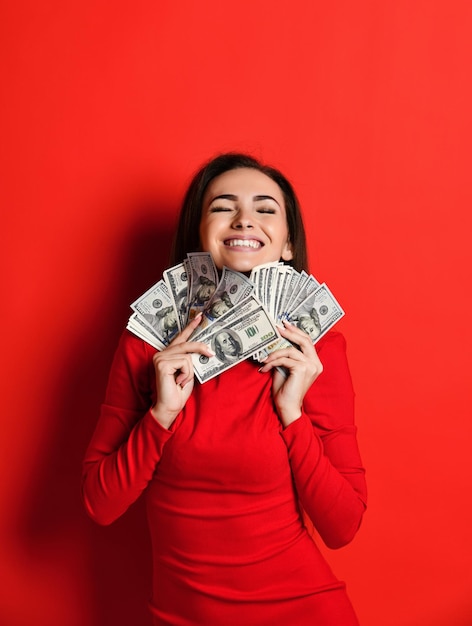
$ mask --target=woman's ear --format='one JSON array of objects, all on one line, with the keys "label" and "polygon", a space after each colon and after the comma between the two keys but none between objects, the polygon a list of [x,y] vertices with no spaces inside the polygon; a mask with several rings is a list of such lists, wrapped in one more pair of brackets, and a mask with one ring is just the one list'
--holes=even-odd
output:
[{"label": "woman's ear", "polygon": [[281,258],[285,261],[289,261],[293,259],[293,251],[291,242],[288,239],[287,241],[282,252]]}]

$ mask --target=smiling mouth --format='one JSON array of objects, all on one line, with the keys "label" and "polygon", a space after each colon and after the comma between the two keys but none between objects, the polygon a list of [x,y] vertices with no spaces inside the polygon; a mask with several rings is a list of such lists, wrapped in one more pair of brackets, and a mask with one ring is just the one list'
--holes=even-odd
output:
[{"label": "smiling mouth", "polygon": [[255,249],[259,249],[264,245],[260,241],[253,239],[229,239],[224,241],[225,246],[232,247],[241,247]]}]

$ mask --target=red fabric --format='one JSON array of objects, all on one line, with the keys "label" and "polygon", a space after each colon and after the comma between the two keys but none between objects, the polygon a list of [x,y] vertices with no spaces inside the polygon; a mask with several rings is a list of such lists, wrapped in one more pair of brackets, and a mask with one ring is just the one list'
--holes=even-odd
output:
[{"label": "red fabric", "polygon": [[316,345],[324,370],[305,397],[303,416],[283,430],[271,399],[271,375],[258,373],[258,364],[247,360],[202,385],[197,383],[189,401],[169,432],[159,425],[148,410],[156,398],[151,347],[125,331],[115,355],[102,412],[84,462],[83,496],[88,513],[98,522],[107,525],[123,513],[145,491],[153,549],[154,579],[151,607],[156,625],[237,624],[260,626],[282,623],[294,625],[353,626],[358,623],[344,591],[344,584],[336,579],[303,524],[300,504],[328,546],[335,548],[348,543],[357,531],[365,508],[366,494],[364,473],[358,450],[353,415],[354,396],[346,359],[344,337],[331,331]]}]

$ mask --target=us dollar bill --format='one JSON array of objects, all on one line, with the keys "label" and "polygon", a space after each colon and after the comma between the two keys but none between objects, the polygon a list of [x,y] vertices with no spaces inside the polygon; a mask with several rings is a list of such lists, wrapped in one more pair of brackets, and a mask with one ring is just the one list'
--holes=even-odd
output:
[{"label": "us dollar bill", "polygon": [[271,262],[259,265],[253,268],[250,274],[250,279],[254,284],[256,289],[255,293],[258,298],[266,307],[268,306],[266,284],[266,277],[268,272],[271,268],[280,266],[282,264],[279,262]]},{"label": "us dollar bill", "polygon": [[295,270],[289,266],[284,265],[279,268],[276,284],[276,293],[274,311],[274,318],[277,322],[277,320],[281,319],[281,314],[285,298],[288,294],[288,288],[289,280]]},{"label": "us dollar bill", "polygon": [[199,329],[205,328],[216,320],[220,318],[253,292],[255,288],[254,284],[243,274],[230,269],[226,267],[223,267],[221,278],[213,295],[204,309],[204,314]]},{"label": "us dollar bill", "polygon": [[[343,310],[327,286],[323,283],[294,311],[287,315],[288,321],[292,323],[309,335],[314,345],[345,314]],[[293,344],[283,337],[280,337],[265,346],[252,357],[261,362],[274,351],[292,346]]]},{"label": "us dollar bill", "polygon": [[[203,383],[248,357],[261,361],[273,351],[293,346],[278,333],[276,324],[286,319],[306,332],[314,344],[344,315],[344,311],[326,285],[304,271],[300,272],[278,261],[254,267],[249,277],[225,267],[219,279],[217,270],[209,253],[190,253],[183,262],[166,270],[162,279],[131,304],[133,312],[126,328],[157,349],[162,351],[199,311],[203,312],[202,321],[189,340],[203,341],[214,350],[217,356],[210,358],[192,354],[196,376]],[[277,368],[286,374],[285,368]]]},{"label": "us dollar bill", "polygon": [[131,332],[145,341],[155,348],[161,351],[166,347],[159,339],[157,335],[140,317],[138,313],[133,313],[129,319],[126,328]]},{"label": "us dollar bill", "polygon": [[274,319],[276,319],[276,313],[275,309],[277,296],[277,285],[280,268],[276,266],[268,269],[266,275],[265,292],[265,298],[264,302],[269,312]]},{"label": "us dollar bill", "polygon": [[279,306],[277,321],[283,319],[287,310],[288,310],[288,305],[293,296],[296,292],[297,287],[300,281],[301,274],[293,268],[289,267],[290,272],[288,273],[283,286],[283,291]]},{"label": "us dollar bill", "polygon": [[152,287],[139,298],[131,304],[132,310],[136,312],[140,318],[155,334],[159,340],[164,346],[168,345],[174,336],[178,333],[179,329],[176,315],[173,300],[168,288],[163,279],[162,279]]},{"label": "us dollar bill", "polygon": [[238,304],[238,314],[226,315],[195,337],[194,341],[203,341],[215,352],[215,356],[209,357],[195,353],[191,355],[197,379],[202,383],[207,381],[249,357],[279,336],[275,323],[261,303],[253,295]]},{"label": "us dollar bill", "polygon": [[286,307],[286,311],[288,312],[296,310],[301,303],[303,302],[320,287],[320,284],[313,275],[309,275],[305,272],[302,273],[303,282],[299,283],[297,291],[293,295],[293,296],[287,304]]},{"label": "us dollar bill", "polygon": [[216,290],[219,279],[217,270],[209,253],[203,252],[191,253],[187,255],[190,280],[188,306],[188,321],[191,321],[198,312],[203,311]]},{"label": "us dollar bill", "polygon": [[345,313],[325,283],[323,283],[312,293],[295,309],[288,314],[287,319],[308,334],[315,344]]},{"label": "us dollar bill", "polygon": [[284,348],[293,347],[293,344],[286,339],[279,336],[269,343],[256,353],[252,355],[253,359],[258,361],[262,361],[273,352]]},{"label": "us dollar bill", "polygon": [[187,317],[189,293],[189,281],[187,263],[183,262],[164,271],[163,277],[171,295],[178,322],[179,330],[181,330],[187,325]]}]

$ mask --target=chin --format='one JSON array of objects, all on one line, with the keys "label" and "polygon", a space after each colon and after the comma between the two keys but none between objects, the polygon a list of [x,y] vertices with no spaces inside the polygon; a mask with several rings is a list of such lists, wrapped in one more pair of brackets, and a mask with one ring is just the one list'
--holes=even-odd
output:
[{"label": "chin", "polygon": [[232,269],[241,273],[250,273],[252,269],[264,262],[260,262],[255,260],[253,261],[242,261],[229,264],[225,264]]}]

